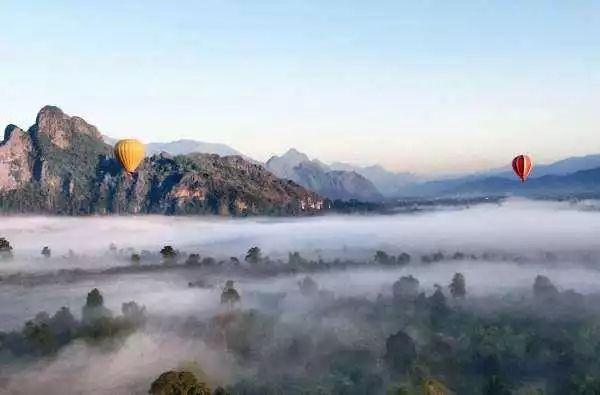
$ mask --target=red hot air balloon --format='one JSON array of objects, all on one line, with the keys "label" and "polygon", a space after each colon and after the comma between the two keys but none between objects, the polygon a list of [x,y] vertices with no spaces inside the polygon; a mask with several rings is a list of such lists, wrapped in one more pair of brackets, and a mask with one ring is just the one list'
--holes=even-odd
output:
[{"label": "red hot air balloon", "polygon": [[521,180],[521,183],[525,181],[529,175],[532,169],[533,165],[530,157],[526,155],[518,155],[513,159],[512,164],[513,169],[516,174]]}]

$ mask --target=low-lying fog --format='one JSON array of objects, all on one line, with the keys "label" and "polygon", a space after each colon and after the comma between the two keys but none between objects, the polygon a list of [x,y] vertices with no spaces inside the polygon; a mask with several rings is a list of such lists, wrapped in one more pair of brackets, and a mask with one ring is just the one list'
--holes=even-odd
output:
[{"label": "low-lying fog", "polygon": [[[600,212],[567,203],[508,200],[500,204],[484,204],[464,209],[441,208],[408,214],[368,216],[329,216],[305,218],[259,218],[231,219],[196,217],[95,217],[91,218],[39,217],[0,217],[0,237],[5,237],[13,247],[13,259],[0,262],[0,331],[19,329],[38,312],[44,310],[51,314],[63,306],[68,306],[76,317],[80,317],[86,294],[93,288],[99,288],[104,296],[105,306],[118,313],[122,303],[133,300],[144,306],[155,324],[163,318],[172,323],[190,318],[208,319],[223,310],[219,300],[225,281],[232,278],[241,296],[241,308],[268,312],[272,307],[264,294],[286,293],[277,307],[284,321],[301,322],[315,305],[300,293],[298,283],[307,273],[249,276],[236,271],[201,273],[188,270],[123,272],[106,275],[85,275],[114,266],[127,266],[129,262],[108,253],[109,245],[113,242],[120,251],[150,251],[155,254],[166,244],[184,253],[196,253],[221,259],[236,257],[243,263],[246,252],[251,246],[260,246],[264,255],[287,262],[289,251],[297,251],[309,259],[346,259],[371,261],[376,250],[383,250],[390,254],[409,253],[414,257],[409,265],[388,268],[361,266],[351,269],[309,273],[321,290],[330,291],[334,297],[363,297],[374,301],[380,294],[389,296],[393,284],[399,277],[411,274],[419,280],[421,289],[430,295],[436,284],[447,286],[454,273],[461,272],[466,278],[469,295],[483,298],[496,295],[517,299],[530,290],[536,274],[546,274],[560,290],[573,289],[582,294],[600,293]],[[176,368],[182,360],[201,359],[203,372],[218,378],[219,383],[233,383],[241,368],[201,343],[162,334],[162,325],[131,336],[122,348],[112,354],[98,356],[92,365],[83,355],[93,352],[80,343],[67,347],[53,361],[20,373],[18,377],[28,383],[24,388],[31,391],[50,388],[49,393],[60,393],[60,386],[69,385],[75,392],[93,388],[96,393],[147,392],[150,379],[163,371]],[[1,279],[16,273],[32,276],[58,269],[86,269],[76,280],[29,284],[3,283]],[[418,257],[439,251],[448,254],[459,252],[477,255],[478,259],[457,259],[427,264],[420,263]],[[189,287],[187,283],[202,280],[215,288]],[[52,258],[43,258],[40,253],[43,246],[50,246]],[[13,376],[6,388],[16,392]],[[139,350],[145,350],[147,357],[141,358]],[[485,253],[495,252],[488,260]],[[66,258],[71,249],[75,256]],[[35,374],[38,368],[46,374]]]},{"label": "low-lying fog", "polygon": [[[226,219],[215,217],[171,217],[157,216],[76,218],[64,217],[2,217],[0,223],[0,236],[9,239],[15,250],[16,261],[3,265],[3,272],[28,266],[28,258],[39,258],[42,246],[50,246],[54,256],[66,255],[71,250],[78,254],[102,256],[113,242],[120,248],[156,251],[159,246],[169,244],[178,249],[213,256],[242,256],[250,246],[257,245],[268,255],[273,257],[284,256],[291,250],[321,255],[356,257],[356,253],[370,253],[377,247],[397,251],[461,250],[465,251],[490,250],[505,250],[517,253],[528,253],[542,251],[600,251],[600,212],[585,210],[569,203],[541,202],[513,199],[500,204],[482,204],[466,209],[440,208],[433,210],[408,214],[365,216],[323,216],[304,218],[263,218]],[[43,264],[55,268],[72,266],[59,258]],[[39,262],[29,268],[36,270],[43,268]]]},{"label": "low-lying fog", "polygon": [[[407,214],[368,216],[333,216],[302,218],[261,218],[231,219],[196,217],[104,217],[82,218],[56,217],[6,217],[1,220],[0,236],[10,240],[15,259],[1,262],[0,276],[19,272],[32,274],[60,269],[100,269],[112,266],[129,265],[127,261],[113,257],[108,251],[111,242],[121,249],[158,251],[165,244],[182,251],[221,258],[235,256],[242,260],[249,247],[259,246],[268,257],[287,259],[288,252],[297,251],[309,258],[370,260],[377,249],[392,253],[407,252],[417,256],[437,251],[473,253],[491,251],[532,258],[532,263],[527,265],[511,262],[499,262],[494,259],[471,261],[459,260],[441,265],[414,265],[392,270],[362,268],[349,271],[315,274],[318,283],[338,294],[376,296],[403,274],[414,274],[427,289],[436,283],[445,284],[454,272],[463,272],[469,280],[470,291],[478,294],[503,292],[511,288],[529,287],[536,273],[546,273],[562,287],[585,292],[600,290],[600,272],[593,267],[600,254],[600,212],[585,210],[568,203],[531,201],[516,199],[499,204],[484,204],[465,209],[442,208],[431,211]],[[189,273],[136,273],[88,279],[76,282],[22,287],[14,284],[0,285],[0,330],[14,327],[41,310],[52,311],[65,304],[77,311],[82,303],[82,298],[92,287],[99,287],[109,296],[107,303],[116,309],[123,301],[135,300],[154,312],[187,312],[213,308],[221,289],[210,291],[187,288]],[[273,280],[239,279],[234,274],[225,276],[214,274],[211,281],[221,286],[228,277],[238,280],[242,292],[261,289],[276,293],[296,289],[297,276],[280,276]],[[40,255],[42,246],[49,246],[53,254],[49,260]],[[549,253],[566,259],[547,262],[543,259]],[[69,249],[75,253],[75,258],[67,259]]]}]

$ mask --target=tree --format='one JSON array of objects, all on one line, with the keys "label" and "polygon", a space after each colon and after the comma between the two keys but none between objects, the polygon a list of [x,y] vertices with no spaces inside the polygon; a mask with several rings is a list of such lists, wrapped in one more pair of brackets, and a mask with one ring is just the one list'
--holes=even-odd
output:
[{"label": "tree", "polygon": [[482,392],[483,395],[511,395],[511,391],[510,387],[506,381],[500,377],[496,375],[491,375],[487,380],[483,387]]},{"label": "tree", "polygon": [[221,304],[228,304],[231,309],[234,304],[240,301],[240,295],[234,287],[234,283],[232,280],[228,280],[226,283],[221,295]]},{"label": "tree", "polygon": [[288,264],[294,266],[301,266],[306,264],[307,260],[302,257],[299,252],[293,252],[288,254]]},{"label": "tree", "polygon": [[135,301],[131,301],[122,304],[121,310],[124,318],[128,321],[134,324],[139,324],[145,322],[145,311],[146,311],[145,307],[138,305]]},{"label": "tree", "polygon": [[0,259],[11,259],[13,256],[13,248],[10,243],[6,238],[2,237],[0,237]]},{"label": "tree", "polygon": [[446,297],[443,292],[441,286],[434,284],[436,289],[432,296],[428,299],[430,310],[430,314],[432,326],[437,329],[441,326],[442,322],[446,317],[449,311]]},{"label": "tree", "polygon": [[394,283],[392,287],[393,297],[398,300],[416,300],[418,295],[419,287],[419,282],[416,278],[411,275],[407,276],[404,276]]},{"label": "tree", "polygon": [[71,340],[76,331],[78,327],[78,323],[70,311],[68,307],[63,307],[59,309],[49,321],[48,324],[53,333],[57,335],[58,339],[65,343]]},{"label": "tree", "polygon": [[310,277],[309,276],[305,276],[302,280],[298,282],[299,287],[302,294],[302,295],[307,296],[312,296],[316,294],[317,294],[319,288],[317,283]]},{"label": "tree", "polygon": [[139,265],[141,261],[141,257],[140,254],[136,253],[132,253],[134,254],[131,254],[131,258],[130,259],[132,264],[135,265]]},{"label": "tree", "polygon": [[37,323],[33,321],[28,321],[25,326],[22,332],[28,346],[30,352],[37,355],[46,355],[54,352],[58,349],[56,339],[47,322],[43,322]]},{"label": "tree", "polygon": [[256,264],[260,262],[262,259],[262,252],[260,248],[256,246],[250,248],[247,253],[244,260],[252,264]]},{"label": "tree", "polygon": [[386,341],[386,353],[384,358],[390,368],[397,373],[406,373],[417,356],[416,345],[412,338],[401,330],[394,334],[388,337]]},{"label": "tree", "polygon": [[582,377],[572,377],[567,384],[569,394],[580,395],[593,395],[600,394],[600,378],[590,376],[586,376]]},{"label": "tree", "polygon": [[149,392],[152,395],[211,395],[210,388],[205,383],[199,382],[193,373],[186,371],[169,371],[161,374],[151,385]]},{"label": "tree", "polygon": [[165,245],[160,251],[161,256],[162,256],[165,263],[173,263],[176,259],[177,255],[177,251],[171,246],[169,245]]},{"label": "tree", "polygon": [[379,250],[375,252],[374,261],[379,264],[386,265],[391,265],[395,263],[395,258],[389,255],[384,251],[380,250]]},{"label": "tree", "polygon": [[443,253],[438,251],[438,252],[433,253],[428,255],[422,255],[421,259],[423,263],[434,263],[442,261],[444,259],[444,255]]},{"label": "tree", "polygon": [[86,306],[91,307],[96,307],[103,306],[103,297],[99,290],[97,288],[93,288],[88,294],[86,298]]},{"label": "tree", "polygon": [[96,287],[87,294],[86,303],[82,309],[82,321],[87,324],[102,318],[111,316],[110,310],[104,307],[103,302],[103,296]]},{"label": "tree", "polygon": [[48,246],[44,246],[42,249],[41,254],[43,256],[46,258],[50,258],[51,256],[51,251],[49,247]]},{"label": "tree", "polygon": [[411,259],[411,255],[410,255],[407,253],[404,252],[397,256],[397,263],[401,265],[404,265],[410,263]]},{"label": "tree", "polygon": [[460,273],[455,273],[449,286],[451,294],[453,298],[464,298],[466,295],[466,290],[465,277]]},{"label": "tree", "polygon": [[211,257],[205,257],[200,261],[201,266],[207,267],[211,267],[215,265],[216,263],[216,262],[215,258]]},{"label": "tree", "polygon": [[191,253],[186,260],[185,264],[188,265],[200,265],[200,258],[199,254]]},{"label": "tree", "polygon": [[428,378],[423,381],[422,385],[423,393],[425,395],[451,395],[451,391],[440,381],[432,378]]},{"label": "tree", "polygon": [[534,298],[544,300],[556,298],[559,294],[558,290],[548,277],[541,275],[537,275],[534,282],[533,288]]}]

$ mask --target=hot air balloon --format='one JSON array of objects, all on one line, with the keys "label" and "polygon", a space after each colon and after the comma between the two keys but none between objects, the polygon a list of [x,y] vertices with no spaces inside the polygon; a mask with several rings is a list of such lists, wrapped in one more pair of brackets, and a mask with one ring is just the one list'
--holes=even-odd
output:
[{"label": "hot air balloon", "polygon": [[518,155],[513,159],[512,164],[513,169],[515,173],[521,180],[521,183],[525,181],[529,175],[532,169],[533,165],[530,157],[526,155]]},{"label": "hot air balloon", "polygon": [[134,172],[145,156],[145,152],[144,145],[136,139],[124,139],[117,142],[114,149],[115,156],[127,172],[130,173]]}]

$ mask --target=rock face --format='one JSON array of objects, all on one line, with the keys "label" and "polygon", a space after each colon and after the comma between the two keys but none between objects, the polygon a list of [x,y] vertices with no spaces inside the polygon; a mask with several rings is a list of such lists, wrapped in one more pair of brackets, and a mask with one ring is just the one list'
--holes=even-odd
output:
[{"label": "rock face", "polygon": [[333,171],[325,164],[317,160],[310,160],[305,154],[301,153],[294,149],[291,149],[280,157],[276,156],[272,157],[266,164],[266,168],[279,177],[292,180],[305,187],[331,199],[349,200],[354,199],[364,201],[381,201],[383,198],[373,183],[363,176],[353,171]]},{"label": "rock face", "polygon": [[123,213],[252,215],[290,215],[309,214],[322,210],[327,204],[324,199],[291,181],[279,179],[259,165],[253,164],[238,156],[223,157],[207,154],[195,154],[184,156],[156,155],[145,159],[133,175],[126,174],[113,157],[112,148],[104,142],[98,129],[80,118],[68,116],[56,107],[46,106],[40,111],[33,126],[26,132],[13,125],[6,127],[4,139],[0,146],[0,212],[29,212],[72,215]]},{"label": "rock face", "polygon": [[71,117],[65,114],[60,108],[53,106],[44,106],[37,115],[35,125],[30,128],[30,132],[36,134],[43,134],[48,137],[51,143],[62,149],[69,148],[73,139],[79,135],[86,135],[98,140],[102,139],[101,135],[95,126],[89,124],[81,118],[75,116]]},{"label": "rock face", "polygon": [[33,148],[30,135],[14,125],[8,125],[5,130],[4,139],[0,145],[0,192],[5,191],[14,190],[31,181],[33,176],[32,169],[32,157],[31,153]]}]

